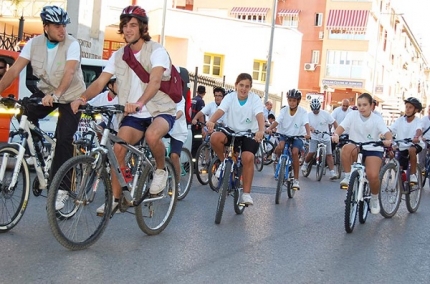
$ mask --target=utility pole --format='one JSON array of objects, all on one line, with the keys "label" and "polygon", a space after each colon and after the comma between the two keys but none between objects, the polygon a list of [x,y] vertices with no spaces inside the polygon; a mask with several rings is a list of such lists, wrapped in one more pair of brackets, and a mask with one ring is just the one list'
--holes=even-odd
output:
[{"label": "utility pole", "polygon": [[273,49],[274,31],[276,22],[277,8],[277,4],[278,0],[273,0],[272,22],[271,27],[271,31],[269,49],[267,67],[265,87],[265,95],[264,102],[268,102],[269,85],[270,83],[271,69],[272,53]]}]

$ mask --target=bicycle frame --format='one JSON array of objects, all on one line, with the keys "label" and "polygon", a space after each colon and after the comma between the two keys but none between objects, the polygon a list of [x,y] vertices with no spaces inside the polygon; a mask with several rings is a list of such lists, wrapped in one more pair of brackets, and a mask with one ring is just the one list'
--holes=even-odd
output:
[{"label": "bicycle frame", "polygon": [[[292,157],[290,149],[291,144],[292,146],[292,141],[285,141],[285,145],[283,151],[279,159],[280,162],[283,159],[281,158],[285,158],[286,162],[286,164],[284,176],[285,180],[288,180],[289,178],[289,174],[290,168],[292,165]],[[276,180],[279,176],[280,163],[279,162],[276,166],[275,174],[275,178]],[[291,139],[293,138],[289,138],[288,140]]]},{"label": "bicycle frame", "polygon": [[362,156],[363,154],[361,152],[362,150],[360,146],[360,151],[358,154],[357,160],[351,167],[351,174],[355,171],[357,171],[359,175],[359,184],[357,197],[357,201],[364,201],[364,197],[363,195],[364,189],[364,185],[369,182],[368,181],[366,176],[365,167],[362,163]]}]

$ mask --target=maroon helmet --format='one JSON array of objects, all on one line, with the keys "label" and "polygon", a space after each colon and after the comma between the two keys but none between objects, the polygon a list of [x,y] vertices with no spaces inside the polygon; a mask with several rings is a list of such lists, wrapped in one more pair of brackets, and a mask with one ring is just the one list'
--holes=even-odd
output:
[{"label": "maroon helmet", "polygon": [[145,24],[148,24],[148,18],[144,9],[139,6],[129,6],[125,8],[124,8],[120,16],[120,20],[121,20],[125,17],[134,17],[136,18]]}]

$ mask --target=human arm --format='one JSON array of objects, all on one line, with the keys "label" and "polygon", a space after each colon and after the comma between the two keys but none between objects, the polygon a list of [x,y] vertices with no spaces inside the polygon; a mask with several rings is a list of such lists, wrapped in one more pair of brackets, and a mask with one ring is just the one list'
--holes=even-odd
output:
[{"label": "human arm", "polygon": [[254,136],[255,141],[260,142],[262,141],[264,135],[265,129],[265,121],[264,116],[262,112],[261,112],[257,114],[256,117],[258,123],[258,127],[259,129],[255,134],[255,138]]},{"label": "human arm", "polygon": [[224,115],[224,111],[220,109],[217,109],[214,114],[210,117],[208,122],[206,124],[209,133],[213,132],[214,126],[216,122],[219,119]]},{"label": "human arm", "polygon": [[278,122],[276,121],[275,121],[266,129],[266,133],[271,134],[273,129],[274,129],[278,126]]},{"label": "human arm", "polygon": [[310,139],[310,127],[309,123],[307,123],[303,126],[305,126],[306,134],[304,137],[306,139]]},{"label": "human arm", "polygon": [[339,127],[336,127],[334,134],[332,136],[332,140],[334,143],[338,143],[339,141],[339,135],[340,135],[345,131],[343,127],[340,125],[337,126]]},{"label": "human arm", "polygon": [[201,120],[199,119],[204,116],[204,113],[201,111],[199,111],[194,117],[192,121],[192,124],[195,125],[198,123],[196,122]]}]

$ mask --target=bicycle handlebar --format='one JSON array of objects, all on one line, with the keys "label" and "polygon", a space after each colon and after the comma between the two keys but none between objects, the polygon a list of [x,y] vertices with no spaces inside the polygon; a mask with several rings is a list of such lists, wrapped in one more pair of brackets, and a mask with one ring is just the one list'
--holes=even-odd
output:
[{"label": "bicycle handlebar", "polygon": [[304,135],[286,135],[281,133],[275,132],[274,132],[271,134],[275,137],[282,137],[286,139],[303,139],[305,138]]},{"label": "bicycle handlebar", "polygon": [[79,106],[78,110],[88,115],[99,114],[107,114],[111,115],[119,113],[123,113],[125,109],[123,105],[116,104],[114,105],[94,106],[88,104]]},{"label": "bicycle handlebar", "polygon": [[349,139],[345,139],[343,140],[347,143],[351,143],[361,147],[367,145],[380,146],[384,147],[383,141],[379,140],[380,141],[373,141],[363,142],[359,142]]},{"label": "bicycle handlebar", "polygon": [[0,99],[0,103],[4,105],[5,107],[10,108],[24,108],[28,105],[37,105],[41,104],[42,98],[38,97],[33,98],[27,97],[25,97],[21,99],[17,99],[12,95],[7,96],[9,97],[3,97]]},{"label": "bicycle handlebar", "polygon": [[232,130],[224,126],[217,124],[215,128],[215,131],[221,131],[225,134],[234,137],[247,137],[251,138],[252,137],[256,135],[250,131],[250,129],[245,131],[235,132]]}]

